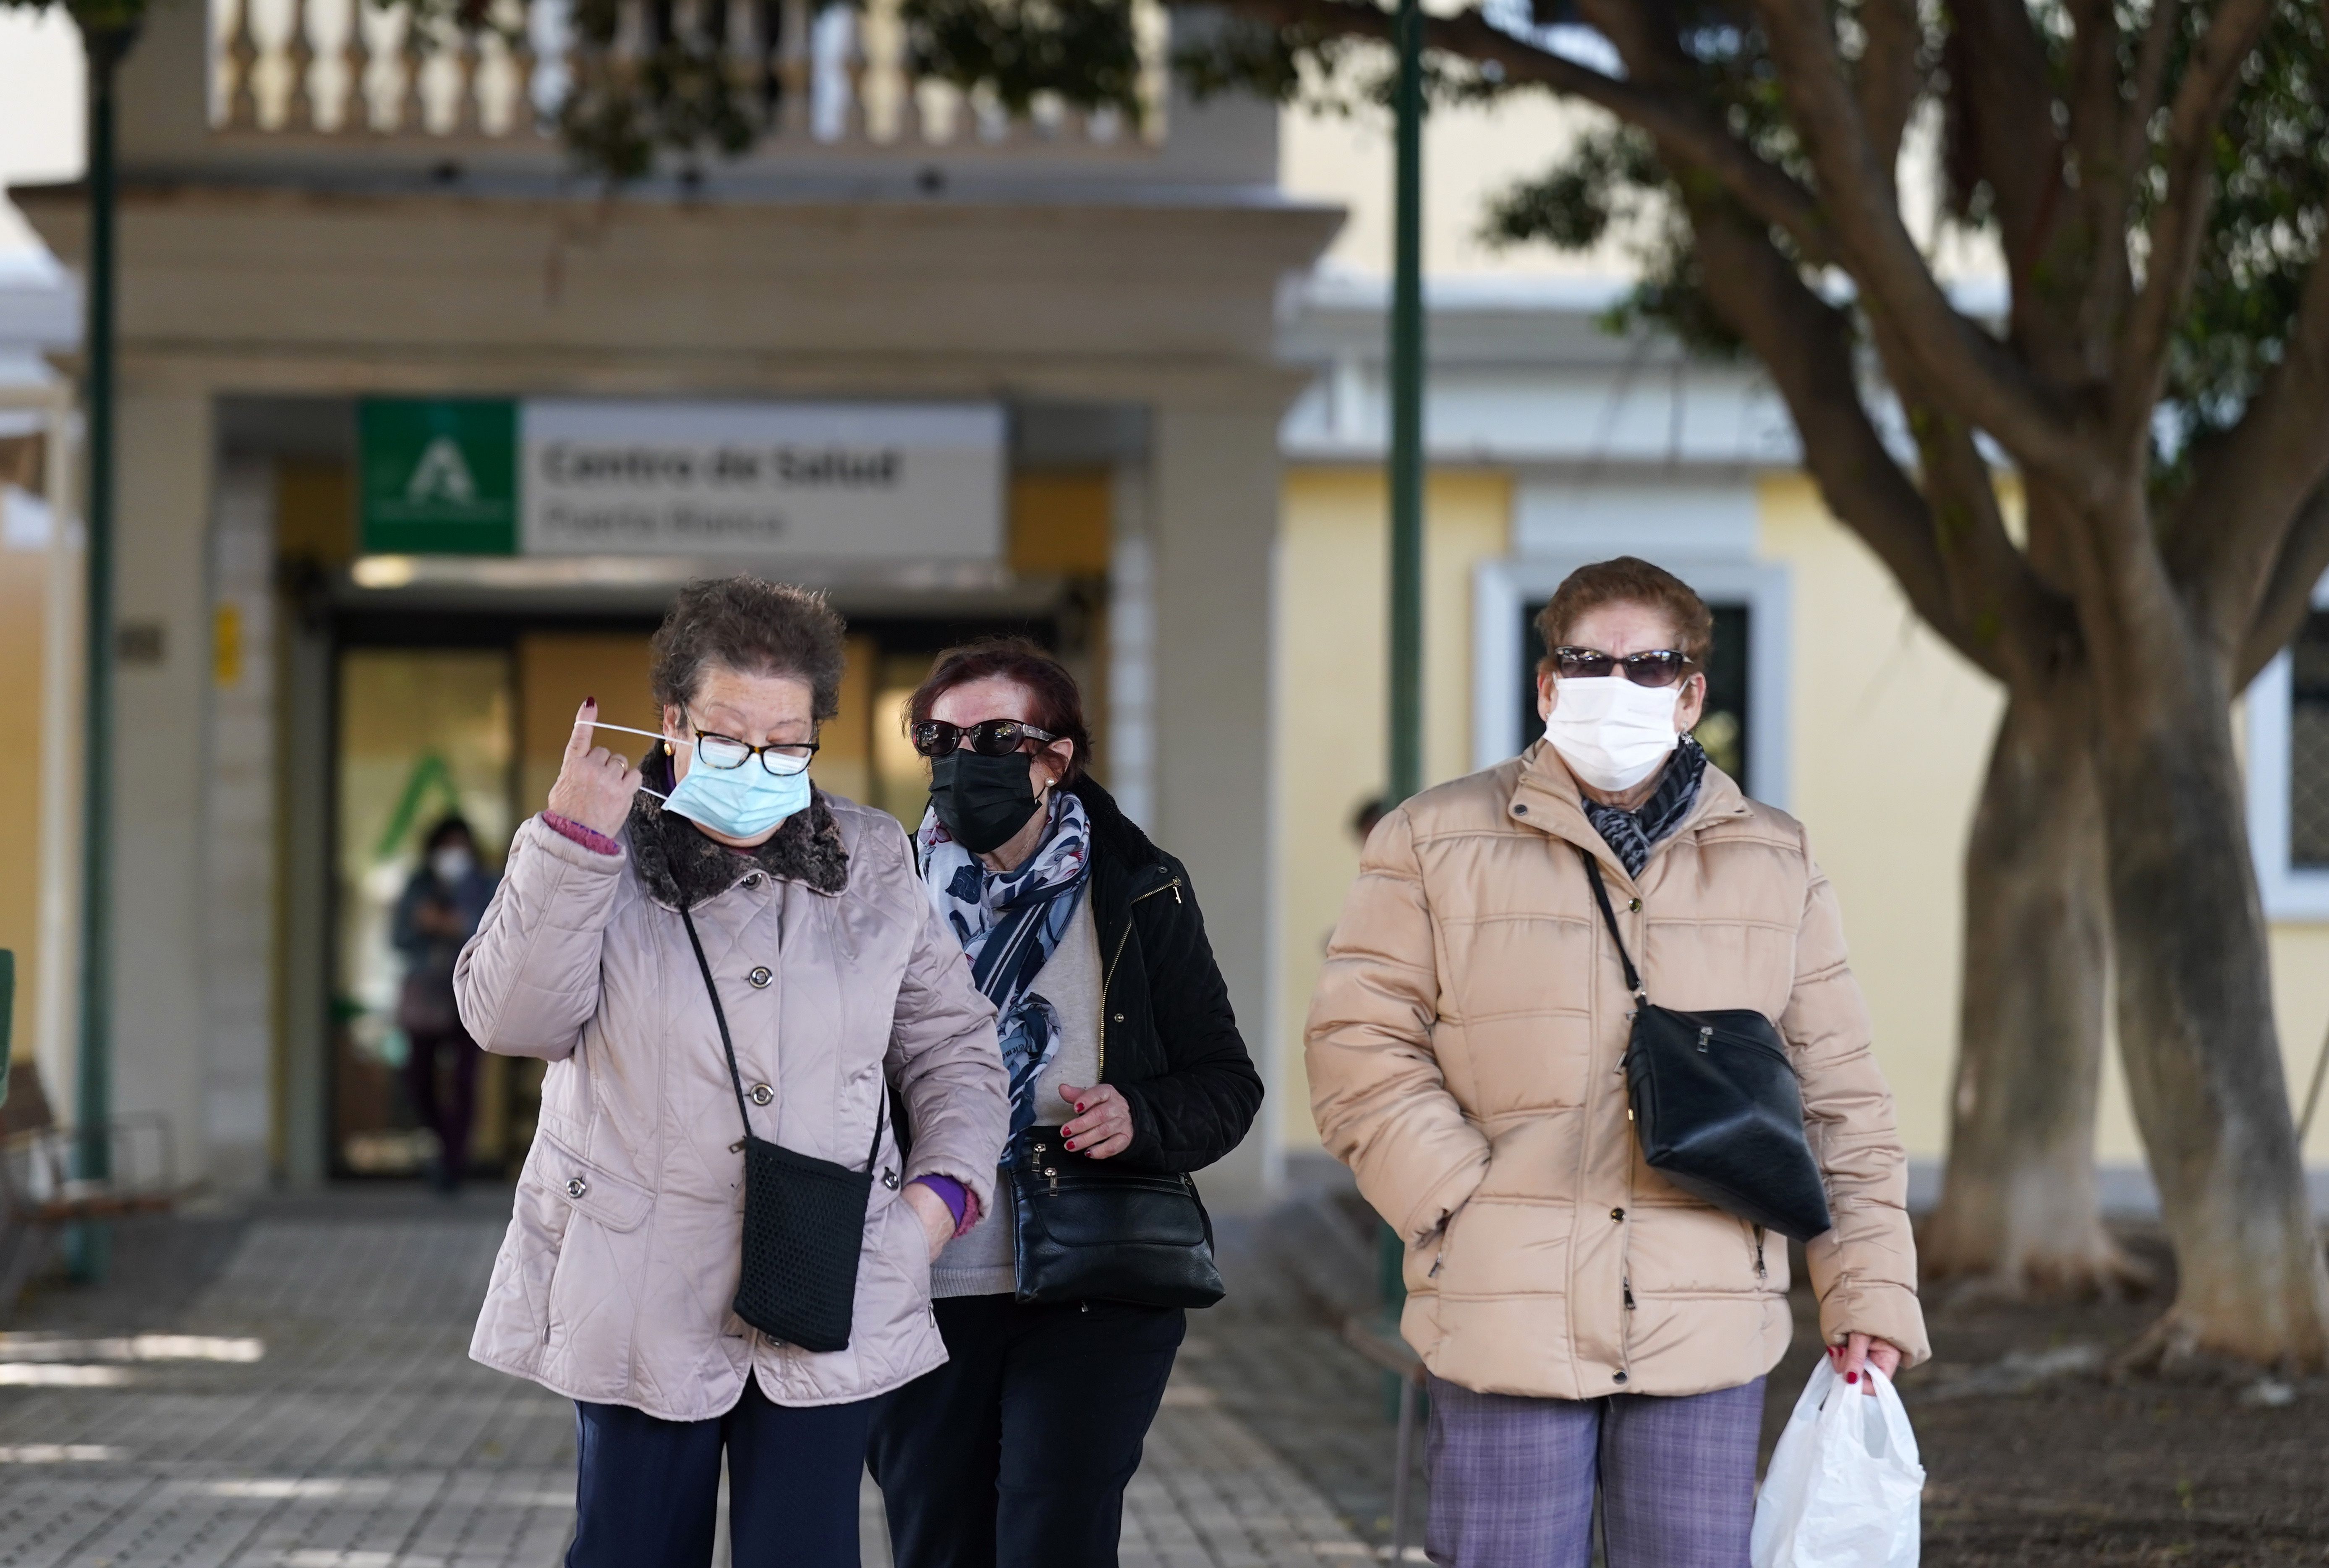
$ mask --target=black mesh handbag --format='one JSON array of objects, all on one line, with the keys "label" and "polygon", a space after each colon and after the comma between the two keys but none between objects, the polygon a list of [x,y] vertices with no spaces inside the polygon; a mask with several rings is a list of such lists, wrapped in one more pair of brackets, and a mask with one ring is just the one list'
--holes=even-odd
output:
[{"label": "black mesh handbag", "polygon": [[886,1094],[882,1096],[863,1171],[793,1151],[753,1135],[731,1037],[712,971],[689,912],[683,908],[682,916],[711,998],[744,1129],[746,1203],[742,1235],[742,1269],[733,1309],[742,1320],[775,1339],[819,1354],[844,1350],[850,1341],[856,1280],[875,1161],[886,1119]]},{"label": "black mesh handbag", "polygon": [[1777,1030],[1765,1015],[1748,1009],[1684,1012],[1651,1005],[1618,930],[1598,864],[1582,846],[1579,852],[1636,1004],[1625,1065],[1636,1136],[1646,1163],[1683,1190],[1751,1223],[1805,1242],[1832,1228],[1823,1179],[1806,1137],[1800,1083]]}]

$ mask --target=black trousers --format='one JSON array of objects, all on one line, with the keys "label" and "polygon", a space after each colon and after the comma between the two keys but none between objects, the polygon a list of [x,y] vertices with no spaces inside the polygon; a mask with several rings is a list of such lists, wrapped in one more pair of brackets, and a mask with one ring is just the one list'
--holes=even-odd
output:
[{"label": "black trousers", "polygon": [[749,1375],[739,1404],[723,1415],[693,1422],[664,1421],[627,1406],[578,1402],[578,1525],[565,1568],[708,1568],[713,1550],[722,1449],[729,1459],[731,1553],[736,1568],[859,1568],[858,1493],[873,1400],[803,1409],[776,1405]]},{"label": "black trousers", "polygon": [[884,1497],[897,1568],[1111,1568],[1117,1563],[1124,1489],[1135,1472],[1185,1327],[1183,1311],[1103,1302],[1061,1306],[1021,1306],[1009,1295],[940,1299],[933,1304],[950,1363],[884,1398],[874,1422],[868,1461]]}]

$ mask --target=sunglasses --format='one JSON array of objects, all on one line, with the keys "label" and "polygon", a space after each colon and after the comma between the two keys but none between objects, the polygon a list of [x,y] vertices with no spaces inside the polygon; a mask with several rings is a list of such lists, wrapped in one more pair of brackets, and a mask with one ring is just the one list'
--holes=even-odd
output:
[{"label": "sunglasses", "polygon": [[1669,686],[1683,677],[1692,662],[1686,654],[1674,650],[1648,650],[1620,656],[1593,649],[1562,646],[1552,650],[1553,666],[1560,676],[1566,679],[1597,679],[1617,674],[1638,685],[1655,688]]},{"label": "sunglasses", "polygon": [[950,755],[966,744],[975,754],[996,759],[1017,752],[1024,741],[1051,742],[1061,738],[1047,731],[1016,721],[992,718],[966,727],[928,719],[911,726],[911,741],[918,754],[934,760]]}]

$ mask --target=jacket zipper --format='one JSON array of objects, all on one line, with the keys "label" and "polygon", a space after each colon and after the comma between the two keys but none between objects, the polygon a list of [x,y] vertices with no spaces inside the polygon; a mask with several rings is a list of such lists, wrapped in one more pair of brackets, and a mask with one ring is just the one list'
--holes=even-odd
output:
[{"label": "jacket zipper", "polygon": [[1181,903],[1181,880],[1175,875],[1164,885],[1150,889],[1131,898],[1127,904],[1127,923],[1103,971],[1102,1017],[1098,1044],[1098,1078],[1105,1082],[1109,992],[1112,987],[1113,978],[1132,930],[1130,910],[1138,903],[1169,891],[1174,894],[1176,904]]}]

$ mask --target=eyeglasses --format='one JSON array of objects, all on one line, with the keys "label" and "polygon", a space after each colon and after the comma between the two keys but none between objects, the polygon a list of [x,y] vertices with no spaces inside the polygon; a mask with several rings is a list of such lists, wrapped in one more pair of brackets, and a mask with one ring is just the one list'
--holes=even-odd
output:
[{"label": "eyeglasses", "polygon": [[1554,668],[1562,678],[1592,679],[1620,674],[1636,685],[1655,688],[1673,685],[1693,663],[1686,654],[1674,650],[1648,650],[1620,656],[1585,647],[1561,647],[1552,650]]},{"label": "eyeglasses", "polygon": [[769,743],[756,747],[736,738],[703,731],[698,728],[694,743],[695,761],[716,770],[733,770],[756,755],[766,771],[777,777],[792,777],[807,770],[819,743]]},{"label": "eyeglasses", "polygon": [[952,754],[965,743],[976,755],[1003,758],[1018,751],[1023,741],[1051,742],[1061,738],[1053,733],[1017,721],[993,719],[961,727],[943,721],[927,720],[912,725],[911,737],[915,751],[923,757],[937,760]]}]

